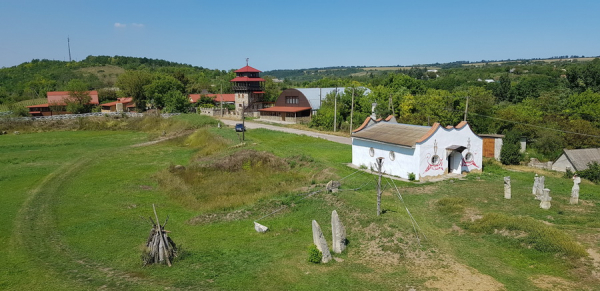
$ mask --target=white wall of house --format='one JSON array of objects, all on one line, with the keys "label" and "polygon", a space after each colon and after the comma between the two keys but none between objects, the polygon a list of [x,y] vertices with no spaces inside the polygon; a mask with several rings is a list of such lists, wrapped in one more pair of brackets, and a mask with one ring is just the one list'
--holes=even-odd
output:
[{"label": "white wall of house", "polygon": [[[453,173],[469,172],[473,170],[482,170],[483,139],[473,133],[470,129],[466,126],[460,129],[448,129],[439,127],[436,132],[427,139],[417,145],[420,150],[420,154],[419,177],[433,177],[442,175],[448,172]],[[455,151],[447,151],[446,148],[455,145],[467,147],[462,153]],[[435,164],[432,160],[436,154],[439,158],[439,162]],[[469,152],[472,157],[471,161],[466,159]]]},{"label": "white wall of house", "polygon": [[[404,147],[395,145],[356,138],[352,138],[352,164],[359,166],[364,166],[375,169],[376,161],[376,157],[384,157],[383,169],[386,174],[408,179],[408,173],[414,173],[418,179],[418,154],[416,154],[417,149]],[[373,148],[372,154],[371,156],[371,148]]]},{"label": "white wall of house", "polygon": [[567,167],[574,171],[573,167],[569,160],[567,158],[565,154],[563,153],[554,163],[552,166],[552,170],[563,172],[566,172]]}]

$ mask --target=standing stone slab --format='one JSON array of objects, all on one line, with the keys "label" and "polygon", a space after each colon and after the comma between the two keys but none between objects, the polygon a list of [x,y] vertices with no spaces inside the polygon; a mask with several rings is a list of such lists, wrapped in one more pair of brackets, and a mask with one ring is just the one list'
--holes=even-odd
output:
[{"label": "standing stone slab", "polygon": [[543,194],[541,198],[540,208],[547,210],[550,209],[551,205],[550,201],[553,199],[550,196],[550,189],[545,188],[544,190],[543,188]]},{"label": "standing stone slab", "polygon": [[314,220],[312,221],[313,241],[319,251],[321,251],[322,255],[322,262],[325,263],[329,262],[332,258],[332,257],[330,252],[325,238],[318,223]]},{"label": "standing stone slab", "polygon": [[344,227],[340,220],[336,210],[333,210],[332,215],[331,221],[332,227],[332,251],[335,253],[341,253],[345,250],[346,246],[346,232]]},{"label": "standing stone slab", "polygon": [[511,199],[511,187],[510,176],[506,176],[508,177],[504,177],[504,198],[507,199]]},{"label": "standing stone slab", "polygon": [[578,204],[579,192],[580,188],[579,185],[581,182],[581,178],[576,175],[574,175],[573,178],[574,184],[572,188],[571,196],[570,200],[570,204]]}]

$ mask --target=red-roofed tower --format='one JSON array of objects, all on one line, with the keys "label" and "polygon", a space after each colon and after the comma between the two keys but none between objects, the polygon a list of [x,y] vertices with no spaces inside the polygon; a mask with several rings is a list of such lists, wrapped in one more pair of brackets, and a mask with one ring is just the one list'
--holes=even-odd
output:
[{"label": "red-roofed tower", "polygon": [[235,71],[236,77],[230,81],[233,82],[232,87],[235,93],[235,104],[237,112],[241,112],[243,107],[246,106],[246,112],[258,112],[258,109],[262,109],[264,104],[262,98],[264,91],[264,79],[260,78],[260,73],[261,71],[247,65],[244,67]]}]

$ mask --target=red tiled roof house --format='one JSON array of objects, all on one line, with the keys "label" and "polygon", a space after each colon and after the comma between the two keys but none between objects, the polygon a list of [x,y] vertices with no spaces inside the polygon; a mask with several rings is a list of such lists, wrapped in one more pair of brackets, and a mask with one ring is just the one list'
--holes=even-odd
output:
[{"label": "red tiled roof house", "polygon": [[[54,91],[52,92],[47,92],[47,103],[43,104],[28,106],[27,107],[29,110],[29,114],[33,116],[48,116],[64,114],[70,113],[66,111],[66,101],[72,98],[67,91]],[[89,95],[91,99],[88,104],[97,105],[99,104],[98,99],[98,91],[88,91]]]}]

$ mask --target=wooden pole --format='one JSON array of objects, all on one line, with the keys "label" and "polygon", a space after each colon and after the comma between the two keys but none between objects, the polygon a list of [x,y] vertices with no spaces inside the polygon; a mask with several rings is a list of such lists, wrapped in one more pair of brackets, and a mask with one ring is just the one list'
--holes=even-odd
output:
[{"label": "wooden pole", "polygon": [[381,181],[382,171],[383,157],[379,157],[375,160],[377,160],[378,182],[377,189],[377,216],[380,216],[381,212],[381,194],[382,196],[381,187]]},{"label": "wooden pole", "polygon": [[336,86],[336,91],[334,97],[334,132],[336,132],[337,128],[337,88]]},{"label": "wooden pole", "polygon": [[352,93],[351,110],[351,114],[350,118],[351,116],[350,125],[350,134],[352,134],[353,124],[353,115],[354,99],[354,86],[352,89]]},{"label": "wooden pole", "polygon": [[468,104],[469,102],[469,96],[465,97],[467,98],[466,101],[466,105],[464,117],[464,121],[467,121]]}]

